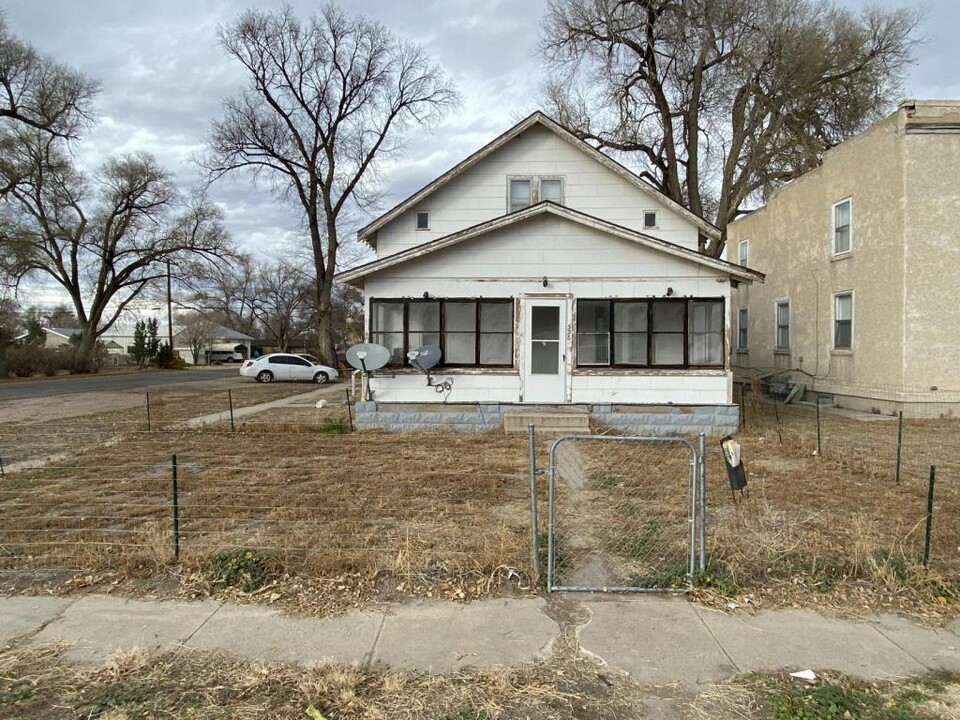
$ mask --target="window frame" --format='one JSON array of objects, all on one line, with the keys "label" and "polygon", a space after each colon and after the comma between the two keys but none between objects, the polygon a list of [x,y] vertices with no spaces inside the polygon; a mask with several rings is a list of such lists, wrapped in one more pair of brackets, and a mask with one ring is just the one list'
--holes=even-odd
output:
[{"label": "window frame", "polygon": [[[506,208],[507,214],[514,213],[535,205],[542,201],[542,195],[540,185],[542,181],[557,181],[560,185],[560,201],[550,201],[560,205],[565,205],[565,192],[566,188],[565,175],[558,175],[546,174],[544,175],[508,175],[506,189]],[[529,204],[513,209],[511,197],[511,191],[513,182],[529,182],[530,187]]]},{"label": "window frame", "polygon": [[749,238],[738,241],[738,264],[743,267],[747,267],[749,262]]},{"label": "window frame", "polygon": [[[727,335],[726,321],[727,297],[657,298],[644,297],[628,298],[597,298],[583,297],[577,299],[577,318],[581,302],[609,302],[610,327],[607,333],[609,350],[607,363],[581,363],[579,355],[579,319],[575,331],[575,345],[576,359],[575,368],[585,370],[603,368],[624,370],[633,369],[649,370],[676,369],[727,369],[726,350]],[[720,303],[722,316],[724,320],[720,333],[720,362],[716,364],[690,364],[690,344],[693,333],[690,327],[690,304],[695,302]],[[616,361],[616,345],[615,338],[617,334],[616,313],[616,305],[646,303],[647,320],[646,327],[646,348],[645,363],[625,363]],[[654,319],[654,306],[668,304],[683,305],[683,362],[678,364],[653,364],[653,339],[658,333],[655,328]],[[674,334],[675,331],[663,331],[659,334]],[[598,335],[592,332],[588,335]]]},{"label": "window frame", "polygon": [[[429,211],[418,210],[416,212],[415,223],[415,227],[416,231],[430,231],[430,215]],[[421,227],[420,222],[421,217],[425,217],[425,225]]]},{"label": "window frame", "polygon": [[[831,346],[832,350],[842,352],[852,352],[854,345],[854,291],[851,289],[833,293],[832,328],[832,341]],[[848,346],[837,346],[837,337],[838,323],[844,322],[849,324],[849,335],[850,341]],[[840,298],[846,298],[847,296],[850,301],[850,315],[849,319],[843,320],[838,320],[838,307]]]},{"label": "window frame", "polygon": [[747,351],[749,340],[749,308],[745,306],[738,307],[737,324],[737,351]]},{"label": "window frame", "polygon": [[[848,196],[832,204],[830,224],[831,230],[831,249],[833,257],[844,257],[852,253],[853,245],[853,221],[854,217],[853,208],[853,196]],[[837,223],[837,209],[844,204],[848,204],[848,221],[846,226],[839,226]],[[838,231],[843,227],[847,227],[847,248],[843,250],[838,250],[837,237],[838,239]]]},{"label": "window frame", "polygon": [[[791,335],[792,313],[791,304],[789,299],[783,299],[775,301],[774,335],[774,353],[784,353],[790,351]],[[780,307],[787,307],[787,321],[785,325],[781,325],[780,320]],[[786,327],[786,345],[780,345],[780,331],[782,327]]]},{"label": "window frame", "polygon": [[[657,210],[643,210],[643,230],[654,229],[659,229],[659,214]],[[653,216],[653,224],[648,226],[647,222],[647,218],[650,214]]]},{"label": "window frame", "polygon": [[[513,298],[460,297],[452,298],[385,298],[371,298],[367,320],[367,337],[370,342],[376,342],[375,335],[401,333],[403,338],[402,363],[388,362],[386,367],[397,368],[406,368],[411,367],[407,354],[413,349],[410,344],[410,305],[432,303],[439,303],[438,335],[442,358],[437,367],[454,368],[512,368],[516,366],[514,354],[515,350],[515,311],[516,304]],[[447,363],[443,357],[446,353],[446,307],[450,304],[474,304],[474,363]],[[511,329],[504,331],[481,331],[481,308],[483,304],[493,304],[510,305]],[[373,329],[373,321],[375,314],[374,306],[378,303],[402,303],[402,333],[398,330],[381,331]],[[509,352],[509,360],[505,363],[480,363],[482,336],[501,335],[510,337]],[[457,334],[469,334],[471,331],[453,331]]]}]

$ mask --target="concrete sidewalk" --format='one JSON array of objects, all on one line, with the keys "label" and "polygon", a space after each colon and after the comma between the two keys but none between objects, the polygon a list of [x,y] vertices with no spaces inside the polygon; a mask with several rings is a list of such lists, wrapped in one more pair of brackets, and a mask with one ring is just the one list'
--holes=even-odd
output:
[{"label": "concrete sidewalk", "polygon": [[[353,663],[441,673],[468,667],[483,668],[524,664],[548,656],[563,627],[553,617],[573,614],[587,619],[576,627],[581,652],[628,674],[639,684],[675,684],[691,690],[701,689],[748,670],[834,669],[871,680],[922,674],[937,669],[960,671],[960,620],[945,629],[926,628],[894,616],[878,616],[867,622],[843,621],[800,610],[771,611],[753,615],[733,615],[700,607],[679,598],[577,596],[490,600],[461,605],[443,602],[396,604],[322,620],[287,617],[267,608],[210,602],[143,601],[93,595],[74,598],[12,596],[0,599],[0,643],[22,635],[29,644],[68,642],[67,658],[79,664],[97,665],[118,650],[138,649],[168,651],[183,648],[228,652],[252,659],[312,665],[324,662]],[[568,612],[555,613],[554,603],[562,603]]]}]

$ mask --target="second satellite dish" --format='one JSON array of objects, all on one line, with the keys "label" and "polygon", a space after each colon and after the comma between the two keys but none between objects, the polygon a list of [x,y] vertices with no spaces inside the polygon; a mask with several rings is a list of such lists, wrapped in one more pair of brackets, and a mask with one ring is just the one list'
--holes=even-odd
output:
[{"label": "second satellite dish", "polygon": [[369,372],[379,369],[386,365],[389,361],[392,353],[385,347],[379,344],[367,343],[362,343],[353,346],[348,349],[346,355],[347,362],[354,368]]},{"label": "second satellite dish", "polygon": [[439,363],[442,355],[440,348],[433,345],[427,345],[410,352],[407,356],[413,366],[423,371],[428,371]]}]

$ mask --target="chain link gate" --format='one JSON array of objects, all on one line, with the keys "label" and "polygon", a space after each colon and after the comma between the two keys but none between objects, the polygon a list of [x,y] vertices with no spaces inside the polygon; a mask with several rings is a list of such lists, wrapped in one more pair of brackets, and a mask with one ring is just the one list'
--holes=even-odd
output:
[{"label": "chain link gate", "polygon": [[623,592],[682,591],[689,589],[697,566],[702,569],[705,558],[704,536],[705,492],[703,465],[703,435],[698,446],[681,438],[598,436],[570,436],[557,439],[550,448],[548,478],[547,586],[550,591],[606,591]]}]

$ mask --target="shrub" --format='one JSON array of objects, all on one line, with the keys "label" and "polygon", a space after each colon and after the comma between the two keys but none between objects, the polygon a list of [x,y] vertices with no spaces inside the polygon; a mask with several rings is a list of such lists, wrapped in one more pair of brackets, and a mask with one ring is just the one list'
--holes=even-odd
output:
[{"label": "shrub", "polygon": [[268,575],[266,567],[262,560],[251,550],[244,548],[235,548],[219,552],[211,558],[212,571],[218,582],[225,587],[235,587],[243,592],[250,592],[260,589],[267,583]]},{"label": "shrub", "polygon": [[32,343],[28,343],[8,348],[7,353],[7,371],[18,377],[29,377],[35,374],[46,373],[52,364],[51,359],[52,351]]}]

